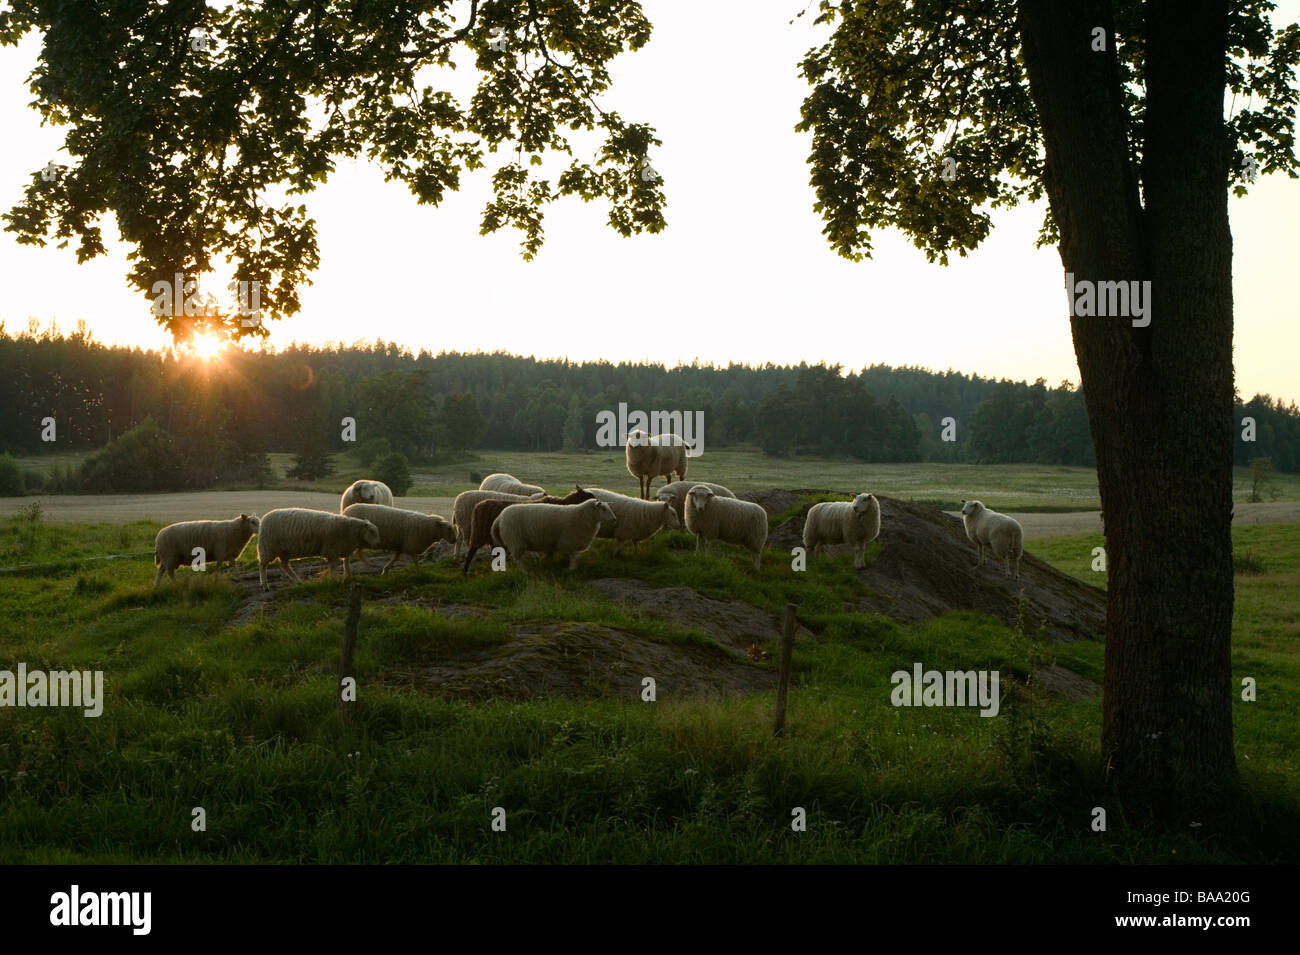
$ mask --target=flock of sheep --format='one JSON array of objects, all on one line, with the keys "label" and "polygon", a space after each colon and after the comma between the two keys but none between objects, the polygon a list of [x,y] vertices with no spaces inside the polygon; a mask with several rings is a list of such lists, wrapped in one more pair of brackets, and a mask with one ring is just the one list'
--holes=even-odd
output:
[{"label": "flock of sheep", "polygon": [[[225,521],[191,521],[172,524],[159,531],[155,545],[155,589],[165,571],[172,580],[176,567],[200,558],[205,562],[235,561],[256,533],[260,584],[268,590],[267,567],[278,559],[286,575],[297,581],[291,560],[324,556],[331,574],[336,560],[343,562],[345,576],[351,576],[350,558],[368,549],[393,551],[384,573],[404,553],[418,565],[421,554],[440,541],[453,543],[464,574],[483,546],[501,547],[512,563],[530,552],[566,556],[570,570],[598,537],[615,541],[615,553],[665,530],[684,528],[695,536],[697,552],[718,541],[747,549],[758,571],[768,534],[768,514],[759,504],[743,501],[721,484],[685,481],[689,451],[679,437],[632,431],[626,446],[627,469],[639,482],[639,499],[601,488],[577,487],[562,498],[550,496],[542,488],[499,473],[485,477],[478,489],[462,492],[454,499],[451,522],[440,516],[394,507],[392,491],[380,481],[357,480],[341,496],[339,513],[303,508],[277,508],[260,517],[244,515]],[[830,545],[852,545],[857,569],[865,565],[865,547],[881,533],[880,504],[873,494],[859,493],[850,501],[816,503],[807,514],[802,540],[810,557]],[[986,546],[1017,578],[1024,540],[1020,525],[1011,517],[986,509],[979,501],[966,501],[961,509],[966,533],[978,549],[981,566]],[[650,501],[650,484],[661,475],[669,480]]]}]

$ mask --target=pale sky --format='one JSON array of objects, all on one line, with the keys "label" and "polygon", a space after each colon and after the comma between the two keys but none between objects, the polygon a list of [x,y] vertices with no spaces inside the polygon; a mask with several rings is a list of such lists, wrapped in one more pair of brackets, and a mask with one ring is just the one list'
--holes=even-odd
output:
[{"label": "pale sky", "polygon": [[[945,267],[932,264],[899,233],[876,231],[874,259],[854,264],[835,255],[822,238],[806,163],[809,137],[793,131],[808,85],[797,76],[797,63],[818,38],[806,17],[789,24],[804,0],[644,0],[655,33],[647,48],[614,61],[614,87],[602,102],[629,120],[651,123],[664,143],[650,157],[665,181],[667,230],[624,240],[605,225],[605,207],[572,199],[552,204],[546,216],[546,245],[534,263],[519,260],[517,232],[478,237],[478,222],[490,189],[490,169],[462,177],[463,188],[436,208],[418,205],[406,188],[365,163],[342,164],[327,184],[303,200],[317,221],[322,262],[295,318],[272,324],[272,344],[392,339],[418,351],[496,351],[583,360],[743,363],[838,362],[855,369],[874,363],[908,364],[1016,379],[1078,380],[1058,254],[1032,245],[1043,213],[1036,206],[995,213],[995,229],[980,250]],[[1300,307],[1291,284],[1299,257],[1300,181],[1274,175],[1260,178],[1245,199],[1229,199],[1234,246],[1235,354],[1238,387],[1246,398],[1259,391],[1300,402],[1296,362]],[[108,255],[78,266],[73,249],[20,247],[9,233],[0,233],[0,273],[6,293],[0,316],[11,330],[24,329],[30,316],[69,330],[84,317],[98,340],[152,346],[170,343],[149,313],[150,300],[127,286],[126,246],[111,240]],[[19,200],[30,171],[61,160],[62,129],[41,127],[25,83],[39,50],[31,40],[19,48],[0,48],[0,126],[7,132],[0,156],[0,206],[6,211]],[[1273,15],[1274,27],[1300,19],[1300,0],[1285,0]]]}]

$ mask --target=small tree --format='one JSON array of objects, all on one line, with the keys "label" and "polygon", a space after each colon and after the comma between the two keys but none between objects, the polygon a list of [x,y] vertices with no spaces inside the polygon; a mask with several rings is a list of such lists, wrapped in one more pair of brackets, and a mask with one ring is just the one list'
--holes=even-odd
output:
[{"label": "small tree", "polygon": [[144,421],[127,431],[90,457],[81,466],[80,483],[86,490],[94,492],[148,492],[178,490],[182,485],[182,477],[172,436],[157,425],[152,417],[147,417]]},{"label": "small tree", "polygon": [[390,452],[375,463],[373,470],[376,479],[388,485],[393,492],[395,496],[404,496],[413,483],[406,458],[401,452]]},{"label": "small tree", "polygon": [[1271,457],[1262,456],[1253,458],[1250,464],[1252,487],[1249,501],[1253,503],[1263,502],[1265,493],[1274,501],[1281,495],[1275,480],[1277,472]]},{"label": "small tree", "polygon": [[389,440],[383,437],[374,437],[358,443],[354,453],[361,466],[368,468],[378,459],[390,453],[392,449]]}]

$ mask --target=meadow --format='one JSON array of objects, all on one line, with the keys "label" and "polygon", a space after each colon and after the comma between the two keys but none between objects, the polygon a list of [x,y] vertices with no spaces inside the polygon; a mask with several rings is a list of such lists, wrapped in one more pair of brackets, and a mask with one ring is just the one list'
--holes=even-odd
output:
[{"label": "meadow", "polygon": [[[945,862],[1244,863],[1300,860],[1300,611],[1300,524],[1240,526],[1232,680],[1255,677],[1260,698],[1233,704],[1241,785],[1223,809],[1156,827],[1131,818],[1101,780],[1100,697],[1068,698],[1046,692],[1033,675],[1052,662],[1100,682],[1101,643],[1046,644],[1033,634],[966,611],[907,626],[845,609],[859,586],[849,556],[832,557],[795,576],[786,557],[769,551],[756,577],[738,552],[696,556],[687,534],[662,535],[633,556],[612,557],[603,543],[570,574],[542,564],[462,578],[449,561],[359,578],[363,599],[356,664],[358,701],[339,705],[336,690],[347,585],[339,578],[276,586],[268,600],[225,574],[178,572],[177,583],[154,591],[149,560],[85,561],[98,553],[148,553],[158,524],[52,525],[33,515],[6,518],[0,526],[0,564],[59,564],[0,577],[0,659],[39,669],[103,669],[107,697],[100,718],[65,709],[0,709],[0,862]],[[649,645],[735,666],[711,633],[609,601],[591,582],[616,576],[738,601],[777,614],[790,599],[814,637],[797,642],[786,736],[772,737],[773,691],[682,697],[663,691],[654,703],[595,683],[567,698],[495,698],[489,685],[472,697],[437,694],[418,676],[503,647],[519,625],[548,625],[560,637],[606,627]],[[894,708],[889,675],[917,660],[934,669],[998,669],[1002,675],[1002,712],[990,720],[973,709]],[[1045,540],[1034,554],[1095,585],[1087,558],[1099,535]],[[1029,469],[1008,485],[1027,500],[1064,486],[1086,491],[1079,475]],[[753,462],[754,486],[832,486],[844,478],[821,471],[779,481]],[[536,454],[515,473],[559,485]],[[769,655],[756,669],[774,668],[775,631],[753,635]],[[918,496],[959,481],[946,474],[918,484]],[[1095,805],[1109,810],[1106,833],[1089,828]],[[807,831],[790,828],[796,806],[806,811]],[[506,831],[490,828],[495,808],[505,809]],[[206,830],[191,827],[196,806],[206,812]]]}]

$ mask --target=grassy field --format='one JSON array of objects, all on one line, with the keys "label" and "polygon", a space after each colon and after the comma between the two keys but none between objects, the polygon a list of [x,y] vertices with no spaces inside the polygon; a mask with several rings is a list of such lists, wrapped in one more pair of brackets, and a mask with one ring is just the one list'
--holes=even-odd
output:
[{"label": "grassy field", "polygon": [[[251,607],[246,591],[223,575],[178,573],[178,584],[153,591],[148,561],[86,562],[5,577],[0,593],[0,659],[43,669],[103,669],[107,700],[98,719],[65,709],[0,709],[0,862],[226,861],[231,862],[1250,862],[1300,859],[1300,723],[1296,713],[1300,675],[1300,524],[1239,527],[1233,678],[1255,677],[1260,700],[1234,705],[1243,794],[1231,812],[1189,817],[1165,829],[1132,824],[1100,779],[1100,700],[1048,698],[1030,676],[1051,661],[1101,680],[1100,644],[1045,645],[977,614],[955,613],[912,627],[842,609],[859,585],[846,556],[797,578],[771,553],[756,579],[738,553],[697,556],[683,533],[658,538],[633,559],[590,553],[572,576],[541,565],[463,578],[446,564],[363,578],[358,700],[343,710],[334,700],[346,589],[341,580],[311,580]],[[625,629],[659,645],[724,653],[704,631],[667,624],[605,600],[590,580],[632,575],[656,586],[685,586],[776,612],[790,599],[819,639],[798,644],[786,738],[771,737],[772,692],[701,701],[592,693],[589,698],[477,703],[431,697],[390,677],[437,665],[453,650],[499,647],[518,623],[598,624]],[[0,526],[0,554],[7,565],[149,549],[157,525],[50,525],[12,517]],[[935,669],[999,669],[1003,709],[990,720],[969,709],[894,708],[889,674],[918,660]],[[1091,583],[1091,537],[1054,540],[1037,553]],[[1109,831],[1090,831],[1091,809],[1108,807]],[[474,614],[442,616],[431,605],[474,607]],[[807,810],[807,832],[790,829],[795,806]],[[506,809],[506,832],[489,828],[494,807]],[[206,810],[206,832],[191,829],[193,807]],[[555,483],[538,467],[518,475]]]},{"label": "grassy field", "polygon": [[[994,509],[1027,512],[1095,511],[1101,509],[1094,469],[1020,464],[1008,465],[942,464],[938,463],[868,464],[842,459],[809,458],[777,459],[752,450],[707,450],[689,463],[688,478],[718,482],[736,490],[773,488],[818,488],[863,490],[955,510],[964,499],[979,499]],[[500,470],[561,493],[575,482],[635,493],[636,481],[627,473],[622,450],[589,452],[483,452],[453,464],[413,465],[411,496],[450,496],[477,485],[483,476]],[[373,476],[350,453],[334,455],[335,474],[316,482],[292,482],[290,486],[341,493],[352,481]],[[18,458],[21,466],[48,472],[55,462],[65,466],[76,463],[77,455],[60,454]],[[1277,501],[1300,501],[1300,475],[1276,475]],[[1248,468],[1234,470],[1234,500],[1245,507],[1252,489]],[[275,478],[282,482],[294,456],[277,452],[269,455]]]}]

